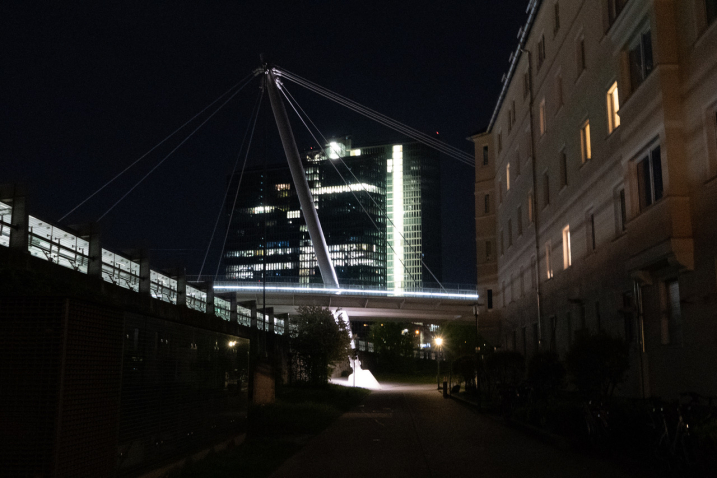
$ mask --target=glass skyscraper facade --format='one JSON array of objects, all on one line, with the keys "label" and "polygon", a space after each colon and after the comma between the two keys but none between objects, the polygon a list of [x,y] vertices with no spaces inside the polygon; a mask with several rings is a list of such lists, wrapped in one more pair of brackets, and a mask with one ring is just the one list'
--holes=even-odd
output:
[{"label": "glass skyscraper facade", "polygon": [[[341,284],[396,289],[417,287],[433,280],[421,263],[421,259],[440,279],[440,172],[437,153],[417,143],[381,145],[352,148],[350,137],[332,140],[326,149],[327,157],[322,152],[308,151],[304,159],[304,167],[335,270]],[[224,259],[226,279],[260,281],[265,273],[268,281],[322,283],[315,256],[288,166],[259,167],[245,170],[231,225]],[[239,175],[232,178],[235,187]]]}]

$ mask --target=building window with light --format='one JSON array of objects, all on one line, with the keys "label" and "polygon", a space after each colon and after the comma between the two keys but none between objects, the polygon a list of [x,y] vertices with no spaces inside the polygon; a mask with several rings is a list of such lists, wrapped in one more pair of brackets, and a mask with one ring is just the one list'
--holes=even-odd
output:
[{"label": "building window with light", "polygon": [[663,197],[663,185],[660,147],[658,146],[649,151],[637,162],[636,169],[640,211],[642,211]]},{"label": "building window with light", "polygon": [[506,191],[509,191],[511,183],[510,182],[510,164],[509,162],[506,166]]},{"label": "building window with light", "polygon": [[653,61],[653,52],[652,45],[651,32],[649,29],[640,34],[629,50],[629,60],[631,85],[632,91],[636,90],[649,75],[652,71],[654,66]]},{"label": "building window with light", "polygon": [[571,241],[569,225],[565,226],[562,232],[563,240],[563,249],[564,269],[568,268],[572,265],[571,246]]},{"label": "building window with light", "polygon": [[546,130],[546,108],[545,99],[543,98],[540,103],[539,108],[539,130],[541,136],[545,134]]},{"label": "building window with light", "polygon": [[591,159],[591,146],[590,123],[588,119],[581,127],[580,133],[581,141],[581,159],[583,164]]},{"label": "building window with light", "polygon": [[618,87],[617,82],[614,82],[608,91],[606,101],[607,99],[608,127],[608,133],[612,133],[616,128],[620,126],[620,117],[618,114],[620,106],[619,104]]},{"label": "building window with light", "polygon": [[546,271],[546,275],[547,279],[551,279],[553,276],[553,272],[551,260],[551,244],[549,240],[545,245],[545,251]]}]

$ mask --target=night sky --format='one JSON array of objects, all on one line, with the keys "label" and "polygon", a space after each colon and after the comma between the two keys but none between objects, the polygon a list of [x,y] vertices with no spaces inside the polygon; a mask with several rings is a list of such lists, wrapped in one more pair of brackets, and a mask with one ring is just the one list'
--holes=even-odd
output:
[{"label": "night sky", "polygon": [[[1,76],[0,183],[20,182],[28,185],[31,214],[54,222],[258,66],[260,53],[273,63],[420,130],[439,133],[443,140],[472,154],[472,144],[464,138],[488,124],[519,28],[525,22],[527,0],[419,1],[188,2],[102,1],[66,6],[53,2],[7,1],[0,5]],[[104,246],[117,251],[132,247],[149,247],[157,267],[186,265],[188,275],[198,273],[222,201],[228,175],[232,169],[259,90],[256,80],[215,116],[101,221]],[[473,169],[445,156],[442,164],[444,282],[475,283]],[[326,136],[351,134],[355,144],[406,139],[289,82],[289,89]],[[194,128],[173,137],[64,221],[68,225],[96,220]],[[248,165],[285,161],[265,97]],[[295,121],[294,128],[300,149],[313,144]],[[215,241],[205,272],[215,269],[221,244]]]}]

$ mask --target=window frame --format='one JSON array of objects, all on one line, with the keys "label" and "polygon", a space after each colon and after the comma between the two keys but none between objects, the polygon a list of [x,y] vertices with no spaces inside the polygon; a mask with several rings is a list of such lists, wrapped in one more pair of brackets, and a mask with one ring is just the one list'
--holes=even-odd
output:
[{"label": "window frame", "polygon": [[585,164],[592,159],[592,149],[590,120],[586,119],[581,126],[580,131],[581,153],[581,163]]},{"label": "window frame", "polygon": [[[643,212],[659,201],[664,197],[664,176],[662,168],[662,149],[660,144],[653,144],[635,159],[635,171],[636,175],[639,211]],[[655,165],[657,162],[660,166],[659,171],[659,175],[656,175]],[[649,191],[645,188],[649,185]],[[659,183],[659,193],[657,186]],[[644,166],[647,166],[647,171]]]},{"label": "window frame", "polygon": [[606,98],[608,122],[608,134],[612,134],[621,124],[619,113],[620,108],[619,99],[619,93],[618,82],[615,81],[608,90],[606,94]]},{"label": "window frame", "polygon": [[[628,59],[630,82],[631,92],[634,92],[641,86],[654,70],[654,53],[653,42],[650,25],[648,24],[639,30],[628,49]],[[640,58],[639,65],[634,64],[634,52],[639,53]],[[649,50],[647,48],[645,40],[649,38]],[[649,52],[649,63],[645,54],[648,50]],[[640,69],[636,71],[636,66]]]}]

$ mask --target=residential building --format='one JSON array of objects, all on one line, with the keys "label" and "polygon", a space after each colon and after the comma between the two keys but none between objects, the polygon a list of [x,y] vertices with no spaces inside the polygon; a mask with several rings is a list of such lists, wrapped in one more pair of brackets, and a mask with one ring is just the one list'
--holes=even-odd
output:
[{"label": "residential building", "polygon": [[[502,319],[502,345],[530,355],[539,350],[554,350],[563,358],[577,334],[602,331],[625,338],[630,347],[631,368],[620,393],[632,396],[677,397],[680,392],[694,391],[707,395],[717,394],[717,321],[717,56],[717,6],[715,0],[607,0],[591,1],[532,0],[493,115],[487,131],[474,135],[476,162],[476,216],[479,288],[490,288],[505,296],[493,303]],[[491,209],[484,207],[484,196],[498,197]],[[503,244],[512,224],[512,237]],[[499,247],[487,247],[498,239]]]}]

